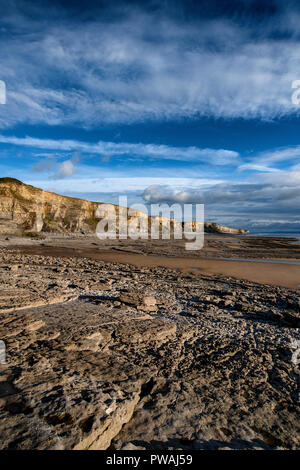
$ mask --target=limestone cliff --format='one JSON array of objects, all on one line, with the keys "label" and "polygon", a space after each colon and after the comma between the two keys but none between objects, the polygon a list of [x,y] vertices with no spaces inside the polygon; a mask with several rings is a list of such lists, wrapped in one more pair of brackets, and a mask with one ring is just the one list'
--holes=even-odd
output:
[{"label": "limestone cliff", "polygon": [[[97,215],[97,209],[102,203],[87,201],[87,200],[63,196],[34,187],[23,183],[16,179],[7,177],[5,178],[0,178],[0,233],[5,234],[22,234],[25,232],[58,232],[62,233],[75,232],[82,232],[87,233],[95,231],[97,224],[100,219]],[[208,222],[205,225],[205,231],[219,233],[246,233],[246,231],[241,229],[234,229]],[[115,208],[117,215],[119,211],[119,206],[109,205]],[[146,214],[139,212],[138,216],[148,218]],[[128,221],[130,222],[131,217],[127,215]],[[159,218],[160,223],[164,218]]]}]

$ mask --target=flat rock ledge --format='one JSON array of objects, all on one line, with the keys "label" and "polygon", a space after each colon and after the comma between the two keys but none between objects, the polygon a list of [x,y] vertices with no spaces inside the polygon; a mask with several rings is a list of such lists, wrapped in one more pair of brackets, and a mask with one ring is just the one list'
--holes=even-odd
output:
[{"label": "flat rock ledge", "polygon": [[0,294],[0,340],[4,341],[6,362],[0,365],[0,449],[181,449],[186,450],[209,449],[299,449],[299,367],[296,348],[299,341],[299,292],[277,287],[266,286],[221,276],[217,277],[181,273],[163,268],[134,268],[128,265],[105,263],[84,258],[66,259],[33,255],[24,255],[0,249],[0,274],[2,288]]}]

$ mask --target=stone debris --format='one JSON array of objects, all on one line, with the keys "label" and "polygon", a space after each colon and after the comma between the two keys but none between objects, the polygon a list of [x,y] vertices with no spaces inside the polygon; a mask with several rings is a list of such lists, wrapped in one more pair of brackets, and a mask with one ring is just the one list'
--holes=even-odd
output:
[{"label": "stone debris", "polygon": [[125,304],[128,305],[136,307],[138,310],[155,313],[157,311],[156,300],[154,296],[149,296],[138,293],[130,292],[126,293],[122,293],[119,298],[120,302]]},{"label": "stone debris", "polygon": [[[299,364],[291,359],[296,356],[294,346],[299,340],[299,294],[296,290],[261,285],[220,276],[210,277],[182,273],[161,267],[141,269],[84,258],[63,258],[23,254],[0,248],[0,323],[1,339],[5,345],[6,362],[0,364],[0,449],[109,449],[114,450],[157,449],[299,449]],[[11,270],[12,265],[20,268]]]}]

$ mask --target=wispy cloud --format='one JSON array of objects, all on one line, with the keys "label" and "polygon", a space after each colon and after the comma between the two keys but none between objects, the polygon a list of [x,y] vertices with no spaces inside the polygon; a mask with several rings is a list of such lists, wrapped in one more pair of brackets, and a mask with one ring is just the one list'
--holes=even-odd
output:
[{"label": "wispy cloud", "polygon": [[[62,15],[58,22],[58,11],[52,6],[45,22],[37,5],[32,15],[25,15],[26,8],[17,10],[14,15],[9,8],[2,10],[2,22],[5,33],[0,38],[3,44],[0,49],[1,77],[7,83],[7,105],[0,108],[0,127],[12,127],[17,123],[59,125],[76,125],[92,127],[105,123],[126,123],[150,120],[180,119],[188,117],[207,116],[231,118],[252,118],[269,119],[300,112],[291,102],[291,82],[299,77],[298,59],[300,52],[300,43],[296,25],[297,13],[286,13],[257,27],[257,32],[248,23],[240,24],[228,18],[207,18],[184,21],[166,14],[166,10],[162,11],[124,7],[117,19],[98,15],[96,10],[94,19],[80,22]],[[274,35],[274,23],[278,31]],[[17,30],[18,34],[10,34]]]},{"label": "wispy cloud", "polygon": [[57,162],[56,158],[50,155],[46,155],[46,157],[42,159],[35,163],[33,167],[33,171],[39,173],[52,171],[55,166],[57,163]]},{"label": "wispy cloud", "polygon": [[246,159],[247,161],[239,165],[239,171],[248,170],[255,170],[259,172],[276,172],[280,170],[275,166],[283,164],[287,167],[294,165],[300,160],[300,146],[288,146],[290,147],[285,147],[266,151],[258,153],[258,154]]},{"label": "wispy cloud", "polygon": [[260,172],[273,172],[280,171],[276,168],[270,167],[265,164],[252,162],[254,163],[245,163],[239,166],[239,170],[241,171],[246,170],[254,170]]},{"label": "wispy cloud", "polygon": [[290,147],[286,147],[265,152],[262,153],[257,156],[257,161],[263,162],[271,164],[284,161],[286,162],[288,161],[297,159],[299,162],[300,156],[300,146],[292,146]]},{"label": "wispy cloud", "polygon": [[161,145],[137,143],[120,143],[100,141],[94,144],[90,143],[71,140],[59,140],[41,139],[29,137],[21,138],[17,137],[0,135],[0,143],[10,144],[41,149],[68,151],[78,151],[100,155],[107,158],[116,155],[131,155],[137,158],[142,158],[146,157],[154,159],[160,159],[190,161],[209,162],[212,160],[215,165],[220,165],[237,164],[239,156],[238,152],[232,150],[191,147],[174,147],[165,145]]}]

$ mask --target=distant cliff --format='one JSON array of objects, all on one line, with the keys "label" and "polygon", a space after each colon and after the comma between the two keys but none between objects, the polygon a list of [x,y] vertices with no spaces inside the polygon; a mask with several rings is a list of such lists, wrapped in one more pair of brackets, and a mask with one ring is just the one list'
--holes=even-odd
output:
[{"label": "distant cliff", "polygon": [[[100,219],[96,213],[97,208],[104,203],[93,202],[82,199],[58,195],[23,183],[16,179],[7,177],[5,178],[0,178],[0,233],[5,234],[16,234],[20,235],[26,232],[45,232],[74,233],[79,232],[88,233],[95,232],[97,224]],[[205,222],[205,232],[222,233],[247,233],[247,230],[229,228],[215,223]],[[138,215],[142,217],[149,217],[145,214],[138,211]],[[110,204],[118,213],[120,207]],[[131,218],[129,215],[128,219],[129,223]]]}]

